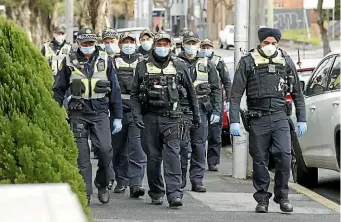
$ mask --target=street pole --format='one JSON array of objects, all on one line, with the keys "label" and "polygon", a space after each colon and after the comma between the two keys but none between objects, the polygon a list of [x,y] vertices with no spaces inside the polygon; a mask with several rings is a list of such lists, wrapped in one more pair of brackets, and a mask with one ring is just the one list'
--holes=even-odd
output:
[{"label": "street pole", "polygon": [[66,0],[65,3],[65,23],[67,31],[66,32],[66,41],[72,43],[73,41],[73,22],[74,15],[73,8],[73,0]]},{"label": "street pole", "polygon": [[267,27],[272,28],[274,28],[273,20],[274,14],[274,9],[273,0],[268,0],[267,7]]},{"label": "street pole", "polygon": [[257,6],[258,10],[259,20],[259,26],[265,26],[265,9],[264,5],[265,1],[263,0],[258,0],[259,4],[259,6]]},{"label": "street pole", "polygon": [[[245,11],[248,11],[248,0],[239,0],[235,2],[235,23],[234,28],[235,26],[234,42],[235,46],[234,53],[234,57],[235,69],[240,59],[248,48],[248,13],[245,13]],[[233,137],[233,162],[232,177],[240,179],[246,179],[247,167],[248,145],[247,134],[242,123],[240,131],[242,136],[237,136]],[[241,100],[240,108],[245,109],[246,107],[246,98],[245,93]]]}]

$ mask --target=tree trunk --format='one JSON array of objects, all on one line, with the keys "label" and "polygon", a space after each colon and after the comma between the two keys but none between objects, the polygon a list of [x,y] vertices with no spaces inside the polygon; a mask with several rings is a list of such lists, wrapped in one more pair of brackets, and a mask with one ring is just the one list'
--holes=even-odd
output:
[{"label": "tree trunk", "polygon": [[91,23],[92,27],[93,28],[98,31],[103,30],[107,24],[106,23],[108,15],[108,9],[110,8],[111,4],[111,0],[89,0],[88,6],[91,19]]},{"label": "tree trunk", "polygon": [[324,26],[324,16],[322,7],[323,3],[323,0],[318,0],[317,11],[317,23],[320,29],[320,32],[323,44],[323,51],[324,55],[329,54],[327,53],[331,52],[331,51],[329,43],[327,31],[325,27]]},{"label": "tree trunk", "polygon": [[51,24],[51,20],[48,15],[44,15],[40,10],[30,8],[29,0],[25,0],[20,3],[16,5],[11,5],[7,7],[7,17],[13,21],[24,29],[30,41],[34,43],[39,47],[41,47],[44,41],[50,40],[51,36],[50,28]]}]

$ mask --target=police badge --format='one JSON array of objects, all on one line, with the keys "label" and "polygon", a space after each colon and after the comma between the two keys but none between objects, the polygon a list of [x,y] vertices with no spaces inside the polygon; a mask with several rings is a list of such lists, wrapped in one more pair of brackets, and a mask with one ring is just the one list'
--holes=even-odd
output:
[{"label": "police badge", "polygon": [[275,73],[276,71],[276,66],[273,64],[268,64],[268,72],[271,73]]}]

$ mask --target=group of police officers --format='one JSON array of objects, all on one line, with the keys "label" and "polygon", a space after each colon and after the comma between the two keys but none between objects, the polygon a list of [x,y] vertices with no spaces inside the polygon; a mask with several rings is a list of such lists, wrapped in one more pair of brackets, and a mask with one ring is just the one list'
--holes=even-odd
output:
[{"label": "group of police officers", "polygon": [[[92,28],[82,28],[77,35],[77,48],[73,49],[65,40],[66,27],[58,26],[54,32],[54,39],[44,45],[42,52],[49,62],[55,78],[53,89],[55,100],[68,111],[68,120],[79,149],[78,168],[86,184],[86,191],[89,205],[92,192],[92,171],[88,139],[98,159],[98,168],[94,182],[97,189],[99,201],[104,204],[109,202],[109,192],[116,180],[115,193],[123,193],[129,186],[131,198],[138,198],[146,193],[141,184],[146,170],[147,174],[151,204],[162,205],[165,193],[170,207],[182,207],[182,189],[186,187],[186,181],[189,161],[189,178],[194,192],[206,192],[203,180],[207,160],[208,170],[217,172],[220,159],[222,116],[224,108],[229,109],[228,105],[223,107],[223,88],[227,99],[231,100],[230,119],[231,136],[240,136],[239,122],[240,100],[246,88],[249,113],[258,113],[251,115],[247,123],[250,127],[250,153],[253,158],[253,179],[256,190],[254,197],[258,203],[256,212],[267,212],[271,195],[268,191],[269,182],[268,165],[270,153],[274,158],[276,170],[275,187],[275,202],[280,204],[281,211],[290,212],[294,209],[288,199],[288,181],[290,173],[291,143],[285,96],[290,89],[294,99],[298,118],[298,135],[302,135],[306,130],[304,103],[295,68],[289,56],[277,47],[281,35],[277,30],[264,28],[259,30],[260,45],[242,58],[237,67],[231,92],[231,80],[225,64],[222,59],[213,53],[213,42],[207,38],[201,42],[196,34],[186,29],[182,30],[180,43],[172,49],[173,40],[170,35],[164,32],[154,33],[147,29],[140,34],[139,38],[141,45],[137,48],[135,33],[127,32],[119,35],[115,29],[107,28],[101,33],[101,39]],[[163,162],[163,177],[160,171]],[[209,146],[206,152],[206,140]]]}]

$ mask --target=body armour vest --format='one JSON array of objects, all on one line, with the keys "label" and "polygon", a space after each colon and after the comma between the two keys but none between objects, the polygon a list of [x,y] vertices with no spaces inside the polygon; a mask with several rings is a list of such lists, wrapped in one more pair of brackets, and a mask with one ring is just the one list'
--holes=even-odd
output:
[{"label": "body armour vest", "polygon": [[107,93],[111,91],[110,82],[107,76],[107,69],[108,57],[107,53],[103,51],[99,51],[99,55],[94,64],[93,73],[92,77],[86,76],[83,72],[84,67],[79,63],[75,54],[69,55],[66,58],[66,64],[71,70],[70,82],[72,98],[89,100],[92,99],[97,99],[101,98],[106,97]]},{"label": "body armour vest", "polygon": [[212,59],[211,59],[213,63],[215,66],[216,68],[217,66],[220,61],[221,57],[214,55],[213,55]]},{"label": "body armour vest", "polygon": [[247,97],[251,99],[274,98],[284,98],[285,94],[286,76],[288,75],[285,70],[285,59],[282,54],[281,50],[278,50],[277,56],[269,59],[264,57],[259,54],[258,50],[254,50],[251,54],[254,61],[254,65],[248,72],[247,88],[246,93]]},{"label": "body armour vest", "polygon": [[199,104],[200,103],[209,102],[210,87],[208,81],[208,68],[207,63],[208,59],[206,57],[204,58],[200,58],[197,62],[195,68],[197,76],[196,80],[193,83],[193,84],[195,88]]},{"label": "body armour vest", "polygon": [[66,43],[64,45],[57,53],[55,53],[50,45],[50,43],[46,43],[44,44],[45,50],[45,56],[48,61],[49,61],[51,69],[52,70],[54,75],[56,75],[58,70],[59,65],[61,64],[63,60],[71,51],[71,45],[70,45]]},{"label": "body armour vest", "polygon": [[156,107],[161,108],[172,108],[173,110],[177,110],[178,103],[179,99],[179,96],[177,88],[176,77],[177,72],[175,67],[172,61],[170,61],[167,67],[163,69],[157,68],[153,63],[149,62],[146,64],[147,72],[145,79],[146,90],[148,101],[148,106]]},{"label": "body armour vest", "polygon": [[138,62],[138,59],[137,59],[132,63],[130,64],[125,62],[122,58],[118,57],[116,58],[115,59],[115,66],[117,71],[117,75],[120,87],[122,100],[123,99],[130,99],[130,94],[132,86],[133,79],[135,72],[136,66]]}]

